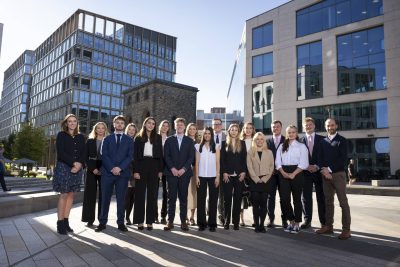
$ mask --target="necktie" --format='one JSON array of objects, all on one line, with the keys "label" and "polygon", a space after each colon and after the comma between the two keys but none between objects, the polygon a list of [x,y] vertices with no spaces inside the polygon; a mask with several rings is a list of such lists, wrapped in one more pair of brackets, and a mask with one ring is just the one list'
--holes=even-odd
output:
[{"label": "necktie", "polygon": [[219,144],[219,135],[217,133],[216,138],[216,144]]},{"label": "necktie", "polygon": [[117,134],[117,148],[118,150],[120,145],[121,139],[121,134]]},{"label": "necktie", "polygon": [[308,138],[308,146],[310,155],[312,155],[313,149],[313,139],[312,135],[309,135]]}]

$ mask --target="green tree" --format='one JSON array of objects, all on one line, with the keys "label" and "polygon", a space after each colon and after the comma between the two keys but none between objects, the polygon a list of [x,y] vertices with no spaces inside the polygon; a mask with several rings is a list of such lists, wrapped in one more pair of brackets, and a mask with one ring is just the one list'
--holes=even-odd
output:
[{"label": "green tree", "polygon": [[33,127],[30,123],[25,123],[21,125],[21,130],[16,134],[14,144],[12,148],[13,156],[17,158],[28,158],[39,162],[42,158],[46,150],[46,144],[47,144],[44,133],[42,128]]},{"label": "green tree", "polygon": [[13,133],[9,135],[8,138],[0,142],[2,142],[4,146],[4,157],[5,157],[12,160],[13,157],[12,152],[12,148],[14,144],[15,138],[15,133]]}]

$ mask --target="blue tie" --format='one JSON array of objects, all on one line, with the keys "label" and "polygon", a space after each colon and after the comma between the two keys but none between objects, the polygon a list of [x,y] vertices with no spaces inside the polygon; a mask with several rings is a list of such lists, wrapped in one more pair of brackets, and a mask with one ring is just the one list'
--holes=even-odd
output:
[{"label": "blue tie", "polygon": [[120,145],[121,139],[121,134],[116,134],[117,138],[117,148],[118,150]]},{"label": "blue tie", "polygon": [[216,140],[216,144],[219,144],[219,135],[217,133]]}]

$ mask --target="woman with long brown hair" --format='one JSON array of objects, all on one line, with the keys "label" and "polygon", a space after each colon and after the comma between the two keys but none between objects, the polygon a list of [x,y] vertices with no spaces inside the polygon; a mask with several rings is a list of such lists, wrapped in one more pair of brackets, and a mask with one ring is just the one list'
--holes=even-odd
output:
[{"label": "woman with long brown hair", "polygon": [[[190,180],[188,191],[188,202],[187,207],[189,211],[190,209],[190,216],[187,220],[187,224],[189,224],[193,226],[197,224],[196,223],[194,219],[194,214],[197,207],[197,189],[196,174],[194,173]],[[198,131],[197,126],[195,123],[189,123],[186,129],[186,131],[185,135],[192,139],[196,145],[199,143]],[[193,163],[193,168],[195,164],[196,163]]]},{"label": "woman with long brown hair", "polygon": [[57,161],[53,179],[53,190],[60,193],[57,211],[58,218],[57,225],[57,232],[64,235],[73,231],[69,225],[69,221],[68,219],[73,202],[74,192],[80,192],[82,174],[82,170],[85,160],[85,139],[83,135],[79,133],[79,126],[77,118],[74,114],[68,114],[61,123],[62,130],[57,134],[56,143],[57,157]]},{"label": "woman with long brown hair", "polygon": [[[125,218],[127,223],[125,224],[129,225],[133,225],[129,217],[132,211],[134,202],[135,186],[135,180],[133,177],[133,172],[128,182],[128,186],[125,197]],[[125,134],[134,139],[137,133],[137,127],[134,123],[130,123],[126,126],[125,130]]]},{"label": "woman with long brown hair", "polygon": [[[144,121],[141,129],[139,133],[135,138],[134,147],[134,156],[133,169],[135,181],[136,184],[133,223],[138,225],[138,230],[143,230],[144,216],[146,209],[146,218],[147,230],[152,230],[153,228],[152,224],[155,222],[156,208],[156,203],[158,195],[158,191],[159,177],[161,176],[163,169],[163,158],[162,141],[161,136],[156,133],[156,120],[152,117],[147,117]],[[144,199],[147,193],[147,200]]]},{"label": "woman with long brown hair", "polygon": [[[162,186],[162,198],[161,217],[161,221],[162,225],[167,223],[166,219],[167,211],[167,201],[168,197],[167,192],[167,185],[166,176],[162,173],[160,180],[161,178]],[[163,149],[166,140],[169,134],[170,126],[170,124],[168,120],[164,120],[159,124],[158,133],[162,139],[162,143]],[[158,200],[156,203],[156,218],[155,222],[158,223]]]},{"label": "woman with long brown hair", "polygon": [[101,208],[101,174],[100,169],[102,164],[100,151],[102,142],[105,137],[109,134],[108,132],[107,125],[103,122],[97,122],[93,127],[91,133],[90,133],[86,142],[86,151],[85,158],[87,167],[86,174],[86,178],[82,211],[82,217],[81,222],[87,222],[87,227],[92,227],[95,219],[95,208],[96,204],[97,192],[99,197],[98,202],[98,217],[100,216]]}]

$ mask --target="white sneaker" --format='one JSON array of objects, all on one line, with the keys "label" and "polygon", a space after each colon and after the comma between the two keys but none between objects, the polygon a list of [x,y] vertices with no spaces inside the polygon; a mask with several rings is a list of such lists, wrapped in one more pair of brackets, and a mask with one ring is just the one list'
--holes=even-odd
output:
[{"label": "white sneaker", "polygon": [[298,234],[300,232],[300,228],[299,225],[295,225],[290,232],[290,233],[294,234]]},{"label": "white sneaker", "polygon": [[287,224],[289,225],[283,230],[286,232],[292,233],[290,232],[293,230],[293,226],[291,224]]}]

